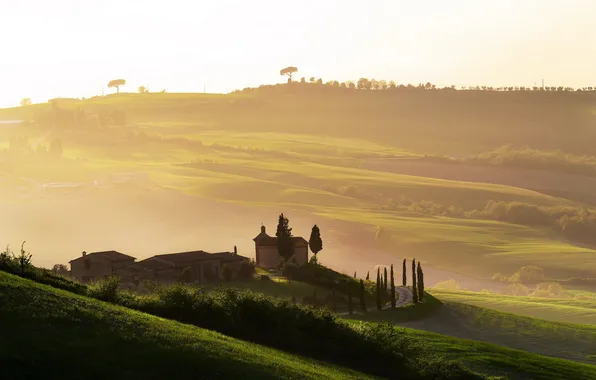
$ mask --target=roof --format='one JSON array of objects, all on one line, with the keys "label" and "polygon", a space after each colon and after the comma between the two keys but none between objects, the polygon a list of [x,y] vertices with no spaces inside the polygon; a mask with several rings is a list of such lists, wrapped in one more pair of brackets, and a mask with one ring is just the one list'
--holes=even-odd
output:
[{"label": "roof", "polygon": [[[186,263],[219,259],[226,262],[246,259],[248,259],[244,257],[230,252],[223,252],[211,253],[200,250],[196,251],[192,251],[168,254],[162,254],[151,257],[153,258],[157,258],[161,260],[167,261],[176,265]],[[150,260],[148,259],[143,261]]]},{"label": "roof", "polygon": [[[262,232],[253,239],[258,246],[277,246],[277,237],[270,236],[263,232]],[[292,237],[291,239],[294,246],[308,246],[308,242],[304,238],[300,237]]]},{"label": "roof", "polygon": [[136,258],[113,250],[109,251],[105,251],[95,252],[89,253],[84,256],[79,257],[70,261],[69,263],[81,259],[90,257],[99,257],[107,260],[113,262],[120,262],[125,261],[136,260]]}]

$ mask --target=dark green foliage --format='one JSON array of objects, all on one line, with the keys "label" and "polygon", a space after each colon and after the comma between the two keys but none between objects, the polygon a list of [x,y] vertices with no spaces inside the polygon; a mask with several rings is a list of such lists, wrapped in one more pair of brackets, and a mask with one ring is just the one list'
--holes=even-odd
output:
[{"label": "dark green foliage", "polygon": [[418,298],[421,302],[422,301],[424,297],[424,284],[423,273],[422,268],[420,262],[418,262],[417,267],[417,282]]},{"label": "dark green foliage", "polygon": [[335,287],[333,287],[332,292],[332,302],[331,309],[334,313],[336,310],[336,294]]},{"label": "dark green foliage", "polygon": [[380,268],[377,269],[376,289],[376,304],[377,310],[382,310],[382,306],[381,295],[382,285],[381,283],[382,279],[380,273]]},{"label": "dark green foliage", "polygon": [[413,304],[417,304],[419,300],[418,297],[417,283],[416,274],[416,261],[414,258],[412,261],[412,284],[413,300]]},{"label": "dark green foliage", "polygon": [[407,282],[406,267],[406,259],[403,260],[402,277],[402,286],[407,286]]},{"label": "dark green foliage", "polygon": [[119,300],[119,293],[118,289],[120,285],[120,281],[119,277],[109,277],[100,281],[96,283],[88,289],[87,296],[98,299],[104,301],[117,303]]},{"label": "dark green foliage", "polygon": [[[115,303],[147,313],[216,331],[235,337],[341,365],[379,377],[392,378],[399,372],[401,379],[430,379],[435,377],[421,376],[418,370],[416,347],[404,333],[389,324],[362,324],[354,327],[341,321],[332,313],[324,309],[315,309],[291,304],[286,300],[277,299],[248,291],[224,288],[208,293],[181,285],[168,286],[159,288],[156,296],[148,297],[126,296],[117,290],[117,279],[110,278],[88,293]],[[451,379],[462,379],[470,373],[462,367]],[[0,292],[0,304],[4,305],[6,300],[1,297],[7,292]],[[77,324],[70,322],[70,328],[76,328]],[[361,289],[365,288],[362,280]]]},{"label": "dark green foliage", "polygon": [[[5,251],[0,253],[0,270],[13,274],[18,275],[24,278],[30,279],[39,283],[49,285],[59,289],[66,290],[78,294],[87,294],[87,286],[71,280],[54,273],[50,270],[35,267],[29,264],[24,267],[23,265],[26,261],[21,259],[11,251],[10,247],[7,247]],[[30,259],[30,254],[25,255]]]},{"label": "dark green foliage", "polygon": [[300,267],[296,266],[291,266],[290,272],[292,280],[299,281],[331,290],[335,288],[337,292],[347,295],[350,288],[351,287],[355,288],[359,281],[350,276],[333,271],[333,270],[322,265],[317,265],[309,263]]},{"label": "dark green foliage", "polygon": [[394,270],[393,265],[392,263],[390,271],[391,291],[391,304],[392,308],[396,308],[396,294],[394,276]]},{"label": "dark green foliage", "polygon": [[238,279],[242,280],[252,278],[256,271],[255,267],[254,262],[245,262],[240,264],[240,266],[238,270],[237,277]]},{"label": "dark green foliage", "polygon": [[282,212],[279,216],[276,235],[277,239],[277,245],[278,251],[281,257],[288,260],[293,256],[293,244],[291,239],[292,237],[292,229],[289,225],[289,221]]},{"label": "dark green foliage", "polygon": [[309,245],[310,249],[315,255],[323,249],[323,243],[320,235],[320,231],[317,225],[312,226],[311,234],[309,240]]},{"label": "dark green foliage", "polygon": [[369,281],[370,279],[369,271],[367,271],[366,280]]},{"label": "dark green foliage", "polygon": [[353,313],[353,308],[352,291],[350,286],[348,289],[348,311],[349,315],[352,315]]},{"label": "dark green foliage", "polygon": [[387,269],[388,268],[384,267],[384,268],[383,287],[386,292],[388,289],[388,274]]},{"label": "dark green foliage", "polygon": [[364,312],[368,311],[367,310],[365,299],[365,291],[364,282],[361,278],[360,283],[360,290],[359,294],[360,298],[360,306],[362,311]]}]

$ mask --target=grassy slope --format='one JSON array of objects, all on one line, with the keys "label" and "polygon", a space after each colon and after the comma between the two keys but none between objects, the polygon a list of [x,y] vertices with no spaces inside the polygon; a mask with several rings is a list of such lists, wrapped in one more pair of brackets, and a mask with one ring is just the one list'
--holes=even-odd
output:
[{"label": "grassy slope", "polygon": [[205,330],[161,319],[71,294],[0,272],[0,336],[0,377],[15,379],[43,378],[48,379],[77,379],[91,375],[98,378],[146,378],[167,377],[180,378],[199,375],[203,378],[350,378],[359,379],[367,376],[355,372],[291,355],[254,344],[247,343]]},{"label": "grassy slope", "polygon": [[442,307],[430,317],[423,320],[397,322],[402,326],[429,331],[465,339],[471,339],[544,355],[596,364],[596,326],[556,322],[510,314],[475,306],[452,302],[444,302]]},{"label": "grassy slope", "polygon": [[462,291],[431,289],[431,293],[442,300],[468,304],[492,309],[504,312],[559,322],[575,323],[580,324],[596,324],[596,298],[590,299],[578,299],[574,297],[561,299],[530,297],[520,297],[486,293]]},{"label": "grassy slope", "polygon": [[[464,207],[482,207],[489,200],[521,201],[535,204],[566,205],[572,201],[513,186],[437,179],[363,169],[360,163],[368,157],[393,156],[410,156],[417,152],[464,154],[492,148],[507,142],[528,143],[535,147],[549,149],[553,135],[570,151],[585,152],[587,135],[573,135],[563,128],[560,115],[576,115],[566,120],[578,123],[574,128],[582,129],[587,104],[594,98],[591,94],[416,93],[396,94],[343,92],[323,97],[316,93],[301,97],[299,93],[269,94],[259,93],[223,95],[185,94],[124,94],[81,101],[63,101],[63,107],[85,107],[93,111],[105,106],[127,108],[128,120],[140,130],[166,138],[178,138],[184,141],[133,141],[114,131],[59,132],[66,148],[69,170],[61,169],[66,163],[16,166],[5,171],[48,180],[89,180],[93,173],[117,171],[147,171],[156,183],[193,195],[259,206],[265,205],[306,210],[321,216],[358,223],[365,230],[383,226],[394,248],[423,260],[429,265],[490,278],[496,272],[512,273],[520,266],[538,262],[555,277],[581,276],[596,271],[596,256],[591,249],[577,247],[544,230],[488,221],[463,220],[383,210],[373,196],[380,194],[391,198],[408,197]],[[0,111],[1,118],[29,117],[50,106],[43,104]],[[354,198],[349,194],[337,194],[346,185],[369,194],[369,198]],[[554,102],[548,118],[534,112],[543,102]],[[466,104],[470,114],[453,113],[454,106]],[[471,131],[481,127],[491,129],[490,137]],[[534,117],[550,124],[536,127]],[[502,113],[503,106],[513,112]],[[43,131],[29,131],[33,136]],[[568,260],[559,260],[563,253]]]}]

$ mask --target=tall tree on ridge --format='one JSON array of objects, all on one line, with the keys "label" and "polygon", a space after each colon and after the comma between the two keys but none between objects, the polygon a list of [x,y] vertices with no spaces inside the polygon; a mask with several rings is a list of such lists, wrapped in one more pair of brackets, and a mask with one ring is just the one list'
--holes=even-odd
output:
[{"label": "tall tree on ridge", "polygon": [[280,70],[280,75],[287,75],[288,77],[288,83],[292,83],[292,78],[293,74],[297,72],[298,70],[296,67],[290,66]]},{"label": "tall tree on ridge", "polygon": [[382,279],[380,273],[380,268],[377,268],[377,272],[376,291],[376,302],[377,310],[381,310],[382,309],[381,298],[381,288],[382,284],[381,283]]},{"label": "tall tree on ridge", "polygon": [[402,275],[402,286],[404,286],[404,288],[407,284],[406,264],[406,259],[404,258],[403,262]]},{"label": "tall tree on ridge", "polygon": [[387,291],[388,289],[388,276],[387,267],[384,267],[384,282],[383,280],[384,290]]},{"label": "tall tree on ridge", "polygon": [[395,296],[396,296],[395,288],[394,275],[394,271],[393,264],[391,264],[390,276],[391,286],[391,304],[392,308],[396,308],[396,300]]},{"label": "tall tree on ridge", "polygon": [[368,281],[370,279],[369,272],[368,270],[367,273],[366,280]]},{"label": "tall tree on ridge", "polygon": [[418,292],[417,288],[416,269],[416,261],[414,258],[412,261],[412,285],[413,299],[413,303],[416,304],[418,303]]},{"label": "tall tree on ridge", "polygon": [[422,268],[420,262],[418,262],[417,265],[417,281],[418,287],[419,301],[422,301],[424,297],[424,276]]}]

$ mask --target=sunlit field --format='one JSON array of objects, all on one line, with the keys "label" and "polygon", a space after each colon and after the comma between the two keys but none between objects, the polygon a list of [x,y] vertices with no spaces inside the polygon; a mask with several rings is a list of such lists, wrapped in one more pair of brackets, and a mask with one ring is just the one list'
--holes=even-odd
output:
[{"label": "sunlit field", "polygon": [[438,289],[431,289],[432,294],[441,299],[447,301],[453,301],[492,309],[504,312],[559,322],[596,325],[596,293],[592,293],[575,291],[568,291],[569,296],[565,298],[554,298],[511,296],[489,293],[461,291]]},{"label": "sunlit field", "polygon": [[[429,153],[443,154],[445,147],[439,147],[442,134],[429,135],[424,148],[418,131],[409,137],[401,136],[404,126],[399,123],[387,139],[379,138],[379,128],[387,128],[387,99],[379,97],[372,102],[371,94],[363,94],[353,99],[344,94],[332,98],[326,110],[319,109],[316,103],[249,94],[224,95],[182,94],[124,94],[86,100],[60,100],[60,106],[69,109],[84,108],[93,112],[108,107],[127,110],[126,127],[69,129],[50,130],[33,126],[1,131],[2,144],[7,145],[11,135],[26,135],[30,143],[47,144],[55,136],[61,139],[65,151],[61,159],[22,158],[6,161],[2,168],[7,182],[30,179],[38,184],[50,182],[77,182],[89,184],[100,176],[111,173],[138,172],[145,174],[150,182],[138,186],[158,186],[193,197],[262,209],[299,211],[324,220],[350,223],[355,231],[343,232],[344,242],[360,252],[373,251],[396,257],[396,261],[404,257],[415,257],[431,266],[475,277],[490,278],[496,272],[511,274],[523,265],[540,263],[551,279],[590,275],[596,271],[596,252],[587,245],[578,245],[560,237],[550,229],[476,218],[464,218],[443,214],[430,214],[393,204],[404,199],[420,202],[426,201],[467,210],[480,210],[490,201],[514,201],[552,207],[581,205],[578,200],[541,189],[493,182],[440,178],[411,170],[404,174],[378,167],[379,159],[413,168]],[[48,103],[0,111],[0,117],[35,119],[35,113],[49,109]],[[28,199],[46,194],[32,191],[26,199],[21,195],[28,185],[22,185],[19,191],[7,192],[4,200]],[[470,152],[484,149],[483,139],[469,137]],[[357,110],[339,112],[341,105],[355,100],[362,102]],[[345,115],[362,111],[358,129]],[[510,139],[524,139],[512,128]],[[384,113],[371,117],[371,112],[382,109]],[[345,126],[344,138],[338,127],[343,122]],[[305,106],[302,119],[294,117]],[[316,129],[311,122],[316,115],[318,121]],[[464,151],[459,148],[448,148],[453,152]],[[327,119],[329,128],[320,125]]]}]

